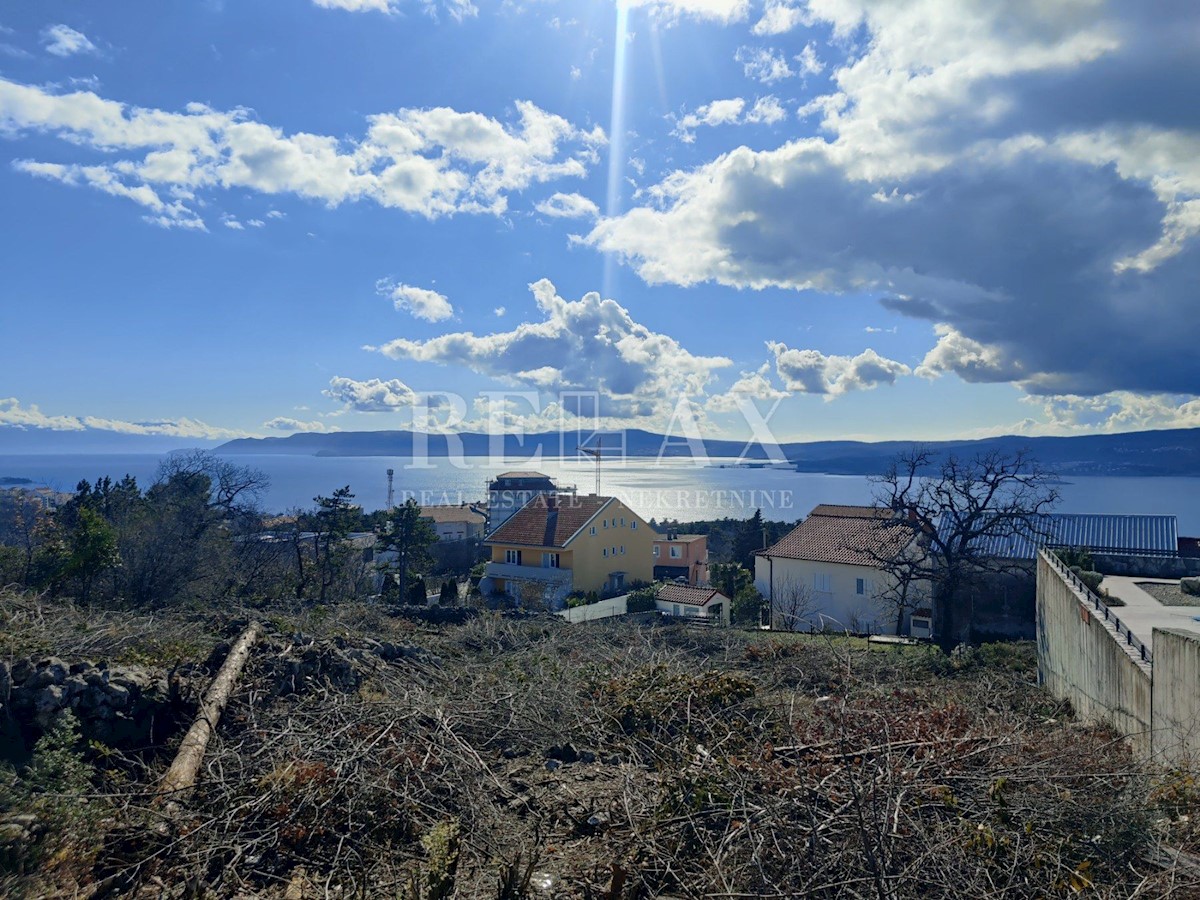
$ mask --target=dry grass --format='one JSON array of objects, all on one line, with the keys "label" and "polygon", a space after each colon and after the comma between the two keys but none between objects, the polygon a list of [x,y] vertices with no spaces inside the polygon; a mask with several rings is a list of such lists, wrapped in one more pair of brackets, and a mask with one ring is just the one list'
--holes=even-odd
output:
[{"label": "dry grass", "polygon": [[[25,879],[41,889],[90,890],[101,881],[115,893],[176,896],[450,897],[905,897],[1190,896],[1200,889],[1200,877],[1185,862],[1197,839],[1188,828],[1198,800],[1191,781],[1144,772],[1113,733],[1080,725],[1036,686],[1030,646],[988,648],[953,659],[923,647],[880,653],[841,641],[613,623],[568,627],[553,619],[505,620],[487,615],[465,626],[436,630],[393,619],[372,608],[346,607],[312,616],[279,615],[231,704],[183,815],[164,824],[148,806],[147,792],[165,765],[166,753],[105,796],[78,840],[94,851]],[[303,657],[309,672],[290,693],[279,693],[281,673]],[[370,641],[393,641],[414,649],[399,655]]]}]

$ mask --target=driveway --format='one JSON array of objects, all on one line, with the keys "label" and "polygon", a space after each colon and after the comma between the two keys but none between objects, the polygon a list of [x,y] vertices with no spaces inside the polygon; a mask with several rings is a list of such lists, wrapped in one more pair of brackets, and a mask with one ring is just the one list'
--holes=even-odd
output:
[{"label": "driveway", "polygon": [[1182,606],[1165,606],[1137,586],[1137,582],[1177,584],[1177,581],[1139,577],[1107,576],[1103,581],[1101,587],[1125,602],[1125,607],[1111,607],[1113,611],[1128,627],[1153,653],[1153,628],[1171,628],[1190,631],[1200,636],[1200,622],[1195,619],[1200,616],[1200,607]]}]

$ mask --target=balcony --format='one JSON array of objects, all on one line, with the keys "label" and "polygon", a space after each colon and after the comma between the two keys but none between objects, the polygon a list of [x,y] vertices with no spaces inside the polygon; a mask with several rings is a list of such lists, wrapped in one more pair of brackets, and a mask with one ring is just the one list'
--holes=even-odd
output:
[{"label": "balcony", "polygon": [[489,562],[484,573],[484,577],[495,579],[511,580],[540,581],[552,585],[570,585],[573,572],[569,569],[522,565],[505,563]]}]

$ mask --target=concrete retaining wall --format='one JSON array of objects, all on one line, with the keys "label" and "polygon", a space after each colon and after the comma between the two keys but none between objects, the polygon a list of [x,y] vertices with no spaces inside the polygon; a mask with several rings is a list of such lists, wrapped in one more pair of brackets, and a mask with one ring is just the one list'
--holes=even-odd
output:
[{"label": "concrete retaining wall", "polygon": [[1154,629],[1153,638],[1154,662],[1153,693],[1153,750],[1155,755],[1173,764],[1183,764],[1200,761],[1200,636],[1176,629]]},{"label": "concrete retaining wall", "polygon": [[1107,721],[1130,738],[1136,752],[1147,756],[1151,751],[1152,691],[1150,666],[1135,656],[1125,642],[1117,638],[1114,628],[1096,613],[1084,594],[1064,579],[1042,552],[1038,558],[1037,581],[1037,630],[1039,680],[1055,697],[1068,700],[1082,719],[1093,722]]}]

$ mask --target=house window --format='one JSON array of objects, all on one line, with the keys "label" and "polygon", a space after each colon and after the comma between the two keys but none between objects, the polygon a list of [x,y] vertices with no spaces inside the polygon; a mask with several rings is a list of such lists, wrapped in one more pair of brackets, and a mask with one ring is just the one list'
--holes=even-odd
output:
[{"label": "house window", "polygon": [[507,549],[505,552],[505,563],[519,565],[521,564],[521,550]]},{"label": "house window", "polygon": [[620,517],[620,523],[623,528],[626,524],[626,521],[624,517]]},{"label": "house window", "polygon": [[656,543],[653,547],[653,556],[656,558],[660,556],[660,548]]},{"label": "house window", "polygon": [[603,527],[607,529],[609,527],[608,520],[604,519],[602,525],[603,523]]},{"label": "house window", "polygon": [[670,548],[670,557],[673,559],[678,559],[682,557],[682,548],[673,544]]},{"label": "house window", "polygon": [[556,552],[542,552],[542,566],[545,568],[560,568],[560,554]]},{"label": "house window", "polygon": [[865,579],[861,578],[856,578],[856,594],[860,595],[864,595],[866,592],[866,583]]},{"label": "house window", "polygon": [[594,536],[596,533],[596,526],[592,525],[589,530],[589,534]]},{"label": "house window", "polygon": [[608,556],[608,548],[603,548],[602,554],[604,558]]},{"label": "house window", "polygon": [[625,549],[624,545],[620,545],[620,554],[623,555],[625,554]]},{"label": "house window", "polygon": [[631,530],[636,530],[637,528],[637,522],[638,521],[634,520],[630,523]]},{"label": "house window", "polygon": [[828,593],[832,592],[831,577],[830,573],[814,573],[813,578],[813,587],[816,592]]}]

